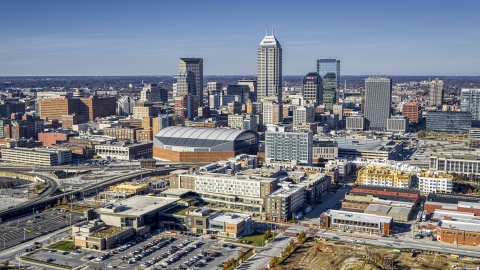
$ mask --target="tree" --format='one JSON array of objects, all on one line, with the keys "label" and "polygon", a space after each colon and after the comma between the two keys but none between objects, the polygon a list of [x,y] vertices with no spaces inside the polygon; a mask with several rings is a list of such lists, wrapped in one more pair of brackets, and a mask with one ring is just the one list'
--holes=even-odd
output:
[{"label": "tree", "polygon": [[9,265],[9,260],[7,260],[3,262],[3,265],[6,267],[10,266]]},{"label": "tree", "polygon": [[228,262],[224,262],[223,267],[224,270],[228,270],[229,267]]},{"label": "tree", "polygon": [[243,262],[244,255],[242,251],[239,251],[238,253],[238,257],[237,258],[240,263]]},{"label": "tree", "polygon": [[417,137],[420,139],[424,139],[426,136],[426,134],[424,130],[422,130],[417,133]]},{"label": "tree", "polygon": [[272,267],[276,265],[278,260],[276,256],[275,256],[270,260],[269,265],[270,263],[270,267]]},{"label": "tree", "polygon": [[306,235],[304,231],[303,231],[298,235],[297,240],[298,242],[302,242],[306,239]]}]

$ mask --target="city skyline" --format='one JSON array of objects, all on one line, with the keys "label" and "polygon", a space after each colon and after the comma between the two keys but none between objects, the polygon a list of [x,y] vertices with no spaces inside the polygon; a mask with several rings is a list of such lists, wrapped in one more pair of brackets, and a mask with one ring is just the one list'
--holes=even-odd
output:
[{"label": "city skyline", "polygon": [[[342,59],[342,74],[349,75],[381,74],[398,75],[474,75],[480,64],[476,61],[479,32],[475,28],[475,12],[480,4],[472,1],[446,7],[447,1],[438,1],[434,4],[410,1],[399,3],[382,3],[346,1],[324,4],[310,1],[274,5],[272,0],[256,4],[254,9],[245,9],[251,6],[247,3],[226,3],[211,1],[208,5],[196,2],[168,3],[142,1],[138,4],[117,1],[69,3],[58,1],[43,3],[32,1],[4,2],[0,17],[0,23],[7,26],[0,33],[2,44],[0,48],[0,76],[5,76],[132,75],[175,75],[178,70],[178,57],[197,57],[205,59],[204,70],[205,75],[241,75],[256,74],[256,48],[266,29],[271,30],[274,23],[275,34],[282,44],[285,75],[304,75],[315,70],[315,59],[331,57]],[[248,19],[232,19],[231,12],[244,12]],[[177,19],[180,9],[184,20]]]}]

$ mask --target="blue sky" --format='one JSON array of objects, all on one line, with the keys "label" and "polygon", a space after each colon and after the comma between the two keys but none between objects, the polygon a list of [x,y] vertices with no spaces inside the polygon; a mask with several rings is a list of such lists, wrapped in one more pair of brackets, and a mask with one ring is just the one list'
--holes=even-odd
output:
[{"label": "blue sky", "polygon": [[247,75],[256,74],[256,50],[265,33],[265,29],[274,23],[275,35],[283,47],[283,75],[303,75],[316,69],[316,59],[326,57],[341,58],[341,74],[357,75],[376,74],[399,75],[478,75],[480,70],[480,26],[478,14],[480,1],[280,1],[111,1],[15,1],[1,1],[0,10],[0,76],[27,75],[172,75],[178,73],[178,57],[204,57],[204,75]]}]

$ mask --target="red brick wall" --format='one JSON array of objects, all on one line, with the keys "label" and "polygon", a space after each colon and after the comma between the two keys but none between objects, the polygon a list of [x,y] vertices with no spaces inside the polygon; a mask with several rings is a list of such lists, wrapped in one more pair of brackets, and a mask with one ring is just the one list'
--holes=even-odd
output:
[{"label": "red brick wall", "polygon": [[38,140],[43,142],[43,146],[50,146],[57,143],[57,141],[64,141],[64,142],[68,141],[67,134],[57,133],[38,133]]}]

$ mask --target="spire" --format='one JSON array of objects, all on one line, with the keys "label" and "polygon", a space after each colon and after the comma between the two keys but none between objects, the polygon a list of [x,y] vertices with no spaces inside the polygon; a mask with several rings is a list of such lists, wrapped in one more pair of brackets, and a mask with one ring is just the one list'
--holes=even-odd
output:
[{"label": "spire", "polygon": [[268,36],[268,25],[266,28],[266,36]]},{"label": "spire", "polygon": [[272,36],[274,36],[274,23],[272,23]]}]

